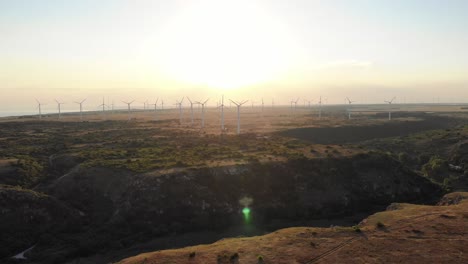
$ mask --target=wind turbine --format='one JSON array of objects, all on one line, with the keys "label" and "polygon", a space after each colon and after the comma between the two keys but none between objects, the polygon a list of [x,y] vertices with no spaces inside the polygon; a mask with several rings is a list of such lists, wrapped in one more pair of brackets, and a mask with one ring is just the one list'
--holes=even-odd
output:
[{"label": "wind turbine", "polygon": [[[297,103],[299,100],[299,99],[298,97],[295,101],[291,101],[291,110],[295,110],[293,111],[295,112],[297,108]],[[294,109],[292,106],[294,103]]]},{"label": "wind turbine", "polygon": [[208,102],[209,98],[207,99],[202,103],[200,102],[195,102],[201,105],[202,107],[202,114],[201,123],[201,127],[204,128],[205,122],[205,117],[204,119],[205,111],[205,104]]},{"label": "wind turbine", "polygon": [[262,107],[261,110],[263,114],[264,108],[264,100],[262,97]]},{"label": "wind turbine", "polygon": [[[188,101],[190,102],[191,114],[191,123],[192,127],[194,123],[194,119],[193,106],[194,102],[191,101],[189,97],[187,97]],[[195,103],[197,103],[196,101]]]},{"label": "wind turbine", "polygon": [[36,101],[38,104],[39,118],[40,119],[42,119],[42,115],[41,106],[44,104],[41,104],[39,100],[36,99]]},{"label": "wind turbine", "polygon": [[161,110],[164,110],[164,102],[165,101],[161,100]]},{"label": "wind turbine", "polygon": [[84,99],[80,102],[76,102],[75,100],[75,103],[80,105],[80,121],[82,121],[83,120],[82,115],[82,104],[88,99]]},{"label": "wind turbine", "polygon": [[351,101],[347,96],[346,99],[349,105],[348,112],[348,119],[351,119],[351,110],[350,112],[351,104],[357,101]]},{"label": "wind turbine", "polygon": [[224,125],[224,95],[222,95],[221,105],[220,103],[219,107],[221,108],[221,129],[223,132],[225,128]]},{"label": "wind turbine", "polygon": [[62,118],[61,117],[61,105],[65,103],[63,103],[59,102],[56,98],[55,101],[57,102],[58,108],[58,119]]},{"label": "wind turbine", "polygon": [[182,125],[182,103],[184,99],[184,98],[183,96],[181,100],[176,102],[176,106],[180,107],[179,108],[179,124]]},{"label": "wind turbine", "polygon": [[131,120],[131,104],[135,101],[133,100],[130,102],[121,101],[126,104],[127,104],[128,108],[128,120]]},{"label": "wind turbine", "polygon": [[390,101],[383,101],[389,104],[389,107],[388,120],[391,120],[391,105],[393,102],[395,98],[394,96]]},{"label": "wind turbine", "polygon": [[103,101],[101,105],[97,106],[99,107],[102,106],[103,119],[104,117],[105,119],[105,109],[106,105],[104,100],[104,96],[103,99]]},{"label": "wind turbine", "polygon": [[230,101],[236,105],[237,107],[237,134],[240,134],[240,107],[247,102],[247,100],[242,102],[236,102],[230,99]]},{"label": "wind turbine", "polygon": [[150,104],[153,105],[154,105],[155,119],[153,120],[157,120],[157,105],[159,98],[157,98],[154,104]]},{"label": "wind turbine", "polygon": [[322,98],[320,95],[319,99],[319,103],[318,101],[319,106],[319,110],[318,115],[319,119],[321,119],[322,109]]}]

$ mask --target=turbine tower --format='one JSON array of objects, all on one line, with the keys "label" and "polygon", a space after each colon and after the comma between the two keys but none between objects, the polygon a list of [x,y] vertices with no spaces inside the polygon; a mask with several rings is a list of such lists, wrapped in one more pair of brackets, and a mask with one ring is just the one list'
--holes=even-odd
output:
[{"label": "turbine tower", "polygon": [[322,109],[322,98],[320,95],[319,99],[319,103],[318,101],[319,107],[318,115],[319,119],[321,119]]},{"label": "turbine tower", "polygon": [[105,101],[103,96],[103,101],[101,105],[97,106],[100,107],[102,106],[102,110],[103,118],[105,118],[105,108],[106,106]]},{"label": "turbine tower", "polygon": [[221,130],[223,131],[225,130],[224,121],[224,95],[222,95],[221,105],[220,103],[219,107],[221,108]]},{"label": "turbine tower", "polygon": [[348,111],[348,119],[351,119],[351,110],[350,112],[351,104],[357,101],[351,101],[347,96],[346,99],[348,103],[349,106]]},{"label": "turbine tower", "polygon": [[42,119],[42,115],[41,106],[44,104],[41,104],[39,100],[36,99],[36,101],[38,104],[39,118],[40,119]]},{"label": "turbine tower", "polygon": [[389,104],[388,121],[389,120],[391,120],[391,105],[393,102],[395,98],[394,96],[390,101],[384,101],[384,102]]},{"label": "turbine tower", "polygon": [[55,101],[57,102],[58,108],[58,119],[62,118],[61,117],[61,105],[65,103],[63,103],[59,102],[56,98]]},{"label": "turbine tower", "polygon": [[131,104],[135,101],[133,100],[130,102],[121,101],[126,104],[127,104],[128,108],[128,120],[131,120]]},{"label": "turbine tower", "polygon": [[240,132],[240,107],[247,102],[247,100],[242,102],[236,102],[232,100],[229,100],[237,106],[237,133],[239,136]]},{"label": "turbine tower", "polygon": [[82,104],[88,99],[84,99],[80,102],[77,102],[75,101],[76,104],[79,104],[80,108],[80,121],[83,121],[82,110]]},{"label": "turbine tower", "polygon": [[184,98],[183,96],[181,100],[176,102],[176,106],[180,107],[179,108],[179,124],[182,125],[182,103],[184,99]]},{"label": "turbine tower", "polygon": [[202,106],[202,110],[201,108],[202,112],[200,113],[202,113],[201,124],[201,128],[204,128],[205,124],[205,117],[204,119],[205,113],[205,106],[209,99],[210,98],[206,99],[203,103],[199,102],[196,102],[196,103],[201,105]]},{"label": "turbine tower", "polygon": [[264,100],[262,97],[262,107],[261,110],[263,114],[264,108]]},{"label": "turbine tower", "polygon": [[154,119],[156,122],[157,118],[157,105],[159,98],[157,98],[154,104],[150,104],[153,105],[154,105],[154,111],[155,115]]},{"label": "turbine tower", "polygon": [[[299,98],[298,98],[294,101],[293,99],[291,102],[291,111],[295,112],[297,108],[297,103],[299,100]],[[294,107],[293,109],[293,105],[294,103]]]},{"label": "turbine tower", "polygon": [[[194,102],[191,101],[189,97],[187,97],[188,101],[190,102],[191,114],[191,123],[192,127],[194,123],[194,119],[193,106]],[[196,101],[195,103],[197,103]]]}]

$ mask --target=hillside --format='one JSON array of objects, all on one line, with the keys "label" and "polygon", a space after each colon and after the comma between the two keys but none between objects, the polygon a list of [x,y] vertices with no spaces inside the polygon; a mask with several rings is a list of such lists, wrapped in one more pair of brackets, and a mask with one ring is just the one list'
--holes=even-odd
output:
[{"label": "hillside", "polygon": [[201,245],[178,249],[160,251],[142,254],[122,260],[118,264],[148,263],[240,263],[376,263],[467,263],[468,238],[466,237],[468,230],[468,193],[452,193],[445,196],[437,206],[429,206],[393,203],[386,211],[372,215],[353,228],[345,227],[316,228],[312,227],[298,227],[279,230],[268,235],[245,238],[236,238],[224,239],[209,245]]}]

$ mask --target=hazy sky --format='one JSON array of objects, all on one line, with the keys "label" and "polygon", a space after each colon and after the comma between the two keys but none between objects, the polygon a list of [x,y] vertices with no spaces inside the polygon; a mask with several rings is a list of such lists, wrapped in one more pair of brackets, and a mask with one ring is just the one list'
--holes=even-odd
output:
[{"label": "hazy sky", "polygon": [[232,98],[245,99],[264,97],[286,102],[295,97],[313,99],[320,95],[327,96],[331,102],[341,103],[346,95],[367,102],[378,102],[389,97],[431,101],[435,98],[468,102],[468,1],[446,0],[352,0],[295,1],[273,0],[199,1],[39,0],[0,0],[0,110],[34,107],[34,97],[52,105],[54,97],[70,103],[88,96],[90,109],[104,96],[118,101],[129,98],[139,100],[162,97],[170,101],[186,94],[197,99],[219,96],[223,93]]}]

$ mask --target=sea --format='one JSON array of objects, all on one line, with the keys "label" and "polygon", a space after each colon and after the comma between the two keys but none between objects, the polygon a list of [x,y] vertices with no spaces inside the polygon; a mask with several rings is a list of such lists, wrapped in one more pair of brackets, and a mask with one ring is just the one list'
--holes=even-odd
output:
[{"label": "sea", "polygon": [[37,111],[0,111],[0,117],[20,116],[29,115],[34,115],[38,114]]}]

